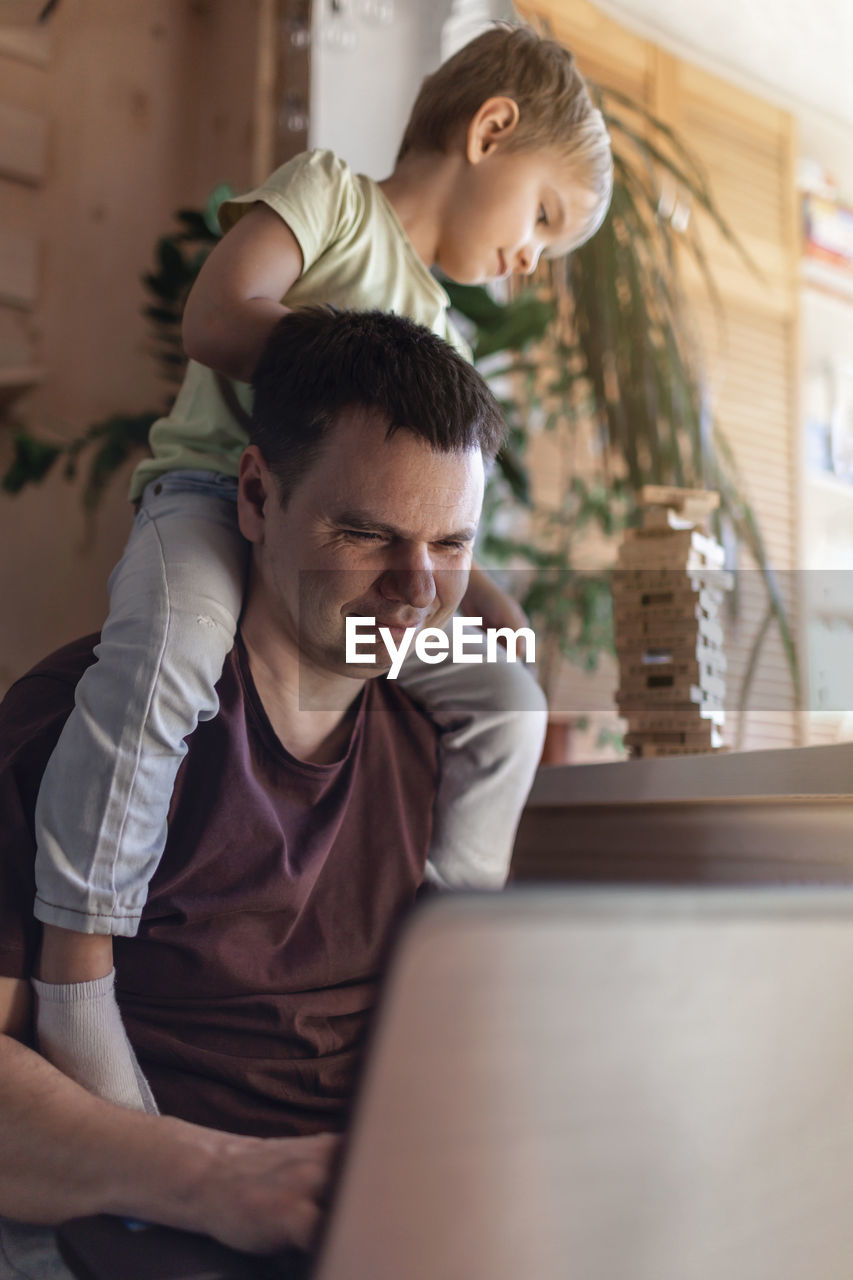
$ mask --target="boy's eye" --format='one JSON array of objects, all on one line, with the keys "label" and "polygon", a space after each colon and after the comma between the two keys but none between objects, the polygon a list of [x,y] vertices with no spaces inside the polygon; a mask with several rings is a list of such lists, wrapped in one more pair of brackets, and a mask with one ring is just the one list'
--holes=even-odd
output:
[{"label": "boy's eye", "polygon": [[538,214],[537,222],[540,224],[549,225],[549,220],[544,204],[540,204]]}]

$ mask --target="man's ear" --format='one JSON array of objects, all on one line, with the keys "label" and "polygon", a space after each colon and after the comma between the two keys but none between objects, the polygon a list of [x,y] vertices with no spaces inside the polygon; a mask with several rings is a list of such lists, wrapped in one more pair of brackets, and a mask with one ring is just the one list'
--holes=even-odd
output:
[{"label": "man's ear", "polygon": [[264,542],[265,522],[265,508],[267,501],[273,497],[274,479],[257,445],[249,445],[242,454],[239,466],[238,495],[238,520],[240,531],[249,542],[260,544]]},{"label": "man's ear", "polygon": [[478,110],[469,124],[466,140],[466,156],[470,163],[477,163],[487,155],[494,151],[498,144],[506,141],[511,137],[517,126],[520,114],[518,104],[511,98],[502,96],[487,99]]}]

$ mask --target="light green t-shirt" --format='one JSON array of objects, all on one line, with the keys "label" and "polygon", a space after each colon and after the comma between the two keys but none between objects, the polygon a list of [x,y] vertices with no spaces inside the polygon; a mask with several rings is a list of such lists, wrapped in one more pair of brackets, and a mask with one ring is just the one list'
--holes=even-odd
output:
[{"label": "light green t-shirt", "polygon": [[[327,302],[344,309],[375,309],[405,315],[435,332],[470,359],[470,350],[448,318],[449,297],[417,255],[392,208],[374,180],[355,174],[329,150],[318,150],[300,155],[276,170],[262,187],[222,204],[218,215],[225,232],[257,201],[263,201],[285,221],[299,243],[303,258],[303,273],[281,301],[290,308]],[[192,360],[170,414],[154,423],[149,440],[153,456],[138,465],[131,480],[131,499],[138,498],[147,482],[168,471],[179,469],[211,470],[237,476],[240,457],[248,441],[244,430],[227,407],[213,371]],[[232,383],[241,407],[249,412],[252,391],[247,383]]]}]

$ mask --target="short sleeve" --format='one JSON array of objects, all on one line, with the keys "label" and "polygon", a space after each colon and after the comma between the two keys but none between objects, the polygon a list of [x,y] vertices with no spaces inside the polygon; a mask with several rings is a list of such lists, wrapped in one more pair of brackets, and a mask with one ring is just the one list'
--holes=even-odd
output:
[{"label": "short sleeve", "polygon": [[317,150],[299,155],[279,168],[259,187],[243,195],[227,200],[220,206],[218,216],[223,232],[227,232],[254,203],[263,202],[281,217],[297,239],[303,256],[303,270],[307,270],[329,246],[347,237],[358,222],[362,197],[348,166],[329,150]]},{"label": "short sleeve", "polygon": [[[34,966],[41,930],[33,915],[35,892],[35,804],[45,767],[72,707],[77,679],[91,658],[92,636],[50,659],[14,684],[0,703],[0,977],[27,978]],[[58,662],[67,655],[68,662]]]}]

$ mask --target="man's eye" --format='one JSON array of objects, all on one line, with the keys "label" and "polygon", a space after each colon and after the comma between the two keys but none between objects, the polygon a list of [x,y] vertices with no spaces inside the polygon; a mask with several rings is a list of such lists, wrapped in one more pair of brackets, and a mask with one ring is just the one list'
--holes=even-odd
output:
[{"label": "man's eye", "polygon": [[459,540],[446,540],[438,544],[446,550],[457,551],[461,551],[466,550],[469,544],[467,542]]},{"label": "man's eye", "polygon": [[345,536],[362,541],[368,541],[373,542],[382,540],[382,535],[376,532],[357,530],[344,530]]}]

